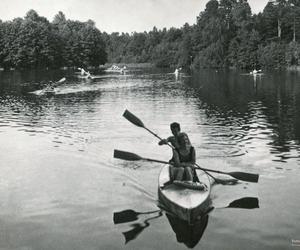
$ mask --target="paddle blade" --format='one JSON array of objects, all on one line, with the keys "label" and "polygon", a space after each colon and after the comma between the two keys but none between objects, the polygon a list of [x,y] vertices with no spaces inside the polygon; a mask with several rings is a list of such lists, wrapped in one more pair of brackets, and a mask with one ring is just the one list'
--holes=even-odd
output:
[{"label": "paddle blade", "polygon": [[258,198],[254,197],[245,197],[240,199],[239,199],[232,202],[226,207],[229,208],[235,208],[252,209],[259,208],[259,203]]},{"label": "paddle blade", "polygon": [[259,175],[258,174],[254,174],[242,172],[232,172],[228,173],[228,174],[237,179],[248,182],[252,182],[257,183],[259,178]]},{"label": "paddle blade", "polygon": [[114,158],[123,159],[123,160],[132,161],[136,161],[144,159],[138,155],[134,154],[135,153],[125,152],[127,151],[114,150]]},{"label": "paddle blade", "polygon": [[59,83],[63,82],[67,79],[64,77],[57,82]]},{"label": "paddle blade", "polygon": [[139,213],[138,213],[133,210],[129,209],[130,210],[126,210],[119,212],[114,213],[113,218],[114,224],[117,224],[131,222],[137,220],[138,218]]},{"label": "paddle blade", "polygon": [[129,111],[127,110],[125,110],[125,112],[123,114],[124,117],[129,121],[139,127],[144,127],[144,125],[142,121],[137,117]]}]

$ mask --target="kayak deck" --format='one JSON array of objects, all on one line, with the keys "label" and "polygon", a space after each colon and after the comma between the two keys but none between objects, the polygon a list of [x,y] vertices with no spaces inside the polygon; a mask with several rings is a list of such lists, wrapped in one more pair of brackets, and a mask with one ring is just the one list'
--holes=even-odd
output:
[{"label": "kayak deck", "polygon": [[166,186],[163,185],[170,181],[169,172],[169,165],[165,165],[162,169],[159,176],[159,182],[158,193],[159,199],[163,206],[167,208],[167,210],[181,219],[188,221],[189,224],[193,224],[198,219],[209,210],[211,202],[210,199],[211,186],[210,179],[205,173],[201,171],[197,171],[198,177],[201,183],[205,184],[207,186],[202,190],[195,190],[179,185],[173,183]]}]

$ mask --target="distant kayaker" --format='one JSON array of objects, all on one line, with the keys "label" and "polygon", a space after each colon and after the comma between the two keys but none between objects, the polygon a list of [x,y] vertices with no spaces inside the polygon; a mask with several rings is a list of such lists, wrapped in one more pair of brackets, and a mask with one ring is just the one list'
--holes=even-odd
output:
[{"label": "distant kayaker", "polygon": [[173,136],[166,139],[161,140],[158,145],[164,145],[170,142],[174,148],[173,151],[173,158],[169,161],[173,164],[170,167],[170,176],[171,180],[180,180],[193,181],[194,171],[194,165],[196,160],[195,151],[194,147],[192,146],[188,137],[186,133],[180,132],[180,123],[175,122],[170,125]]},{"label": "distant kayaker", "polygon": [[45,89],[46,91],[50,91],[54,90],[55,86],[54,88],[55,83],[53,81],[49,81]]},{"label": "distant kayaker", "polygon": [[125,65],[124,67],[120,69],[120,73],[125,74],[126,73],[126,69],[127,69]]},{"label": "distant kayaker", "polygon": [[180,68],[176,68],[174,72],[174,73],[177,77],[182,69],[181,66]]}]

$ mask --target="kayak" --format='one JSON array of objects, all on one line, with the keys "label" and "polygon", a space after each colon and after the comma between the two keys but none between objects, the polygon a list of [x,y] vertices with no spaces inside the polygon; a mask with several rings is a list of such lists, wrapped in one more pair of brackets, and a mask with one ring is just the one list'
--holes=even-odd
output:
[{"label": "kayak", "polygon": [[55,91],[53,90],[45,90],[47,91],[43,91],[43,95],[50,96],[51,96],[55,95]]},{"label": "kayak", "polygon": [[112,69],[108,68],[110,69],[106,69],[103,71],[108,72],[122,72],[122,69]]},{"label": "kayak", "polygon": [[118,69],[107,69],[103,71],[106,71],[104,72],[111,73],[117,73],[124,74],[128,72],[128,70]]},{"label": "kayak", "polygon": [[40,91],[40,95],[52,96],[55,95],[55,89],[51,87],[48,87],[44,88],[44,89]]},{"label": "kayak", "polygon": [[167,211],[192,225],[211,209],[211,199],[210,201],[211,185],[212,185],[211,180],[208,175],[205,174],[205,172],[198,170],[196,172],[199,180],[201,184],[174,181],[172,184],[165,184],[170,182],[169,171],[169,165],[165,165],[162,169],[160,173],[159,178],[158,195],[160,203],[165,207]]}]

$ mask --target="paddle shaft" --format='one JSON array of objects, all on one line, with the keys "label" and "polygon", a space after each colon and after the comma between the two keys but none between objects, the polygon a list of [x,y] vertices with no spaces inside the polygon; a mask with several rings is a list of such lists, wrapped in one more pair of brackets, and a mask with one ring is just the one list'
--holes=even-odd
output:
[{"label": "paddle shaft", "polygon": [[[149,132],[156,137],[161,140],[164,140],[162,138],[155,133],[146,127],[144,125],[143,128],[147,130]],[[167,145],[173,149],[175,149],[175,147],[168,142]]]},{"label": "paddle shaft", "polygon": [[158,160],[154,159],[146,158],[142,158],[142,160],[153,162],[161,163],[166,164],[171,164],[169,162],[165,161]]},{"label": "paddle shaft", "polygon": [[215,177],[208,172],[207,173],[206,169],[204,169],[201,167],[196,163],[193,165],[197,166],[197,168],[203,171],[209,176],[215,180],[217,182],[219,181],[215,178],[217,177]]},{"label": "paddle shaft", "polygon": [[230,176],[230,173],[220,171],[214,170],[204,168],[200,168],[204,171],[207,170],[208,171],[221,174],[229,174]]}]

